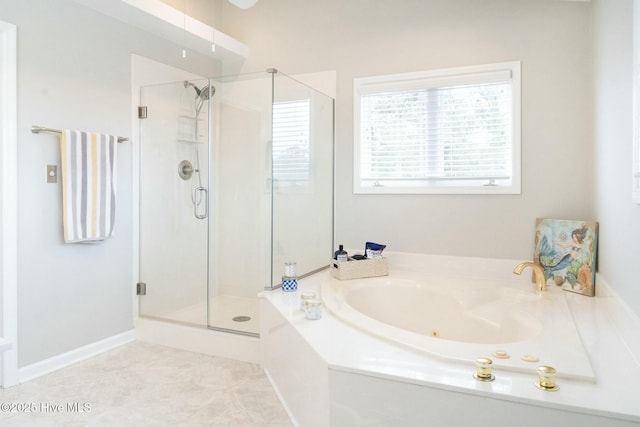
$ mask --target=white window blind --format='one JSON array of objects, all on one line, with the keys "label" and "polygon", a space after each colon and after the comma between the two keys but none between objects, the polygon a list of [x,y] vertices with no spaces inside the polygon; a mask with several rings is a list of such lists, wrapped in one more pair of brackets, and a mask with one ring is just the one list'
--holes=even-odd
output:
[{"label": "white window blind", "polygon": [[519,62],[492,66],[466,67],[457,69],[360,79],[355,81],[355,167],[354,192],[359,193],[519,193],[519,67]]},{"label": "white window blind", "polygon": [[310,131],[310,101],[306,99],[286,102],[273,103],[273,178],[282,183],[298,183],[302,181],[308,182],[310,173],[310,149],[309,145]]}]

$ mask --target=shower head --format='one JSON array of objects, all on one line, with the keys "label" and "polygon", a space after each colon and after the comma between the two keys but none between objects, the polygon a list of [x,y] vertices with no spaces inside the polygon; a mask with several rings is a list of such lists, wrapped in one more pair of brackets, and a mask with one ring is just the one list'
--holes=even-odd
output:
[{"label": "shower head", "polygon": [[193,88],[196,93],[196,98],[200,98],[203,101],[207,100],[213,97],[216,90],[214,86],[209,85],[199,88],[192,83],[188,81],[184,81],[184,86],[185,88],[189,86]]},{"label": "shower head", "polygon": [[198,95],[203,101],[205,101],[213,97],[215,93],[216,90],[214,86],[208,85],[203,87],[199,90]]}]

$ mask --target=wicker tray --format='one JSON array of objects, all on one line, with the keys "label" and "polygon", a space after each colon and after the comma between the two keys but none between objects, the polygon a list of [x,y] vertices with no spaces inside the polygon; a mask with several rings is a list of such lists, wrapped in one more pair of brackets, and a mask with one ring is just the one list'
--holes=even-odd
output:
[{"label": "wicker tray", "polygon": [[330,265],[331,275],[337,279],[344,280],[388,275],[388,262],[386,258],[378,258],[374,259],[354,260],[338,263],[336,260],[332,259]]}]

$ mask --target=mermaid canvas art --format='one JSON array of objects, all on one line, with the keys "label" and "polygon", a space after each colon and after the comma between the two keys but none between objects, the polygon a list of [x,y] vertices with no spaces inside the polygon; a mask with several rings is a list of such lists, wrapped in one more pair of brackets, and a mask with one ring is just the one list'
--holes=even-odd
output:
[{"label": "mermaid canvas art", "polygon": [[566,290],[590,296],[595,296],[595,277],[598,231],[598,223],[594,221],[581,221],[550,219],[538,218],[536,224],[534,262],[542,267],[546,279]]}]

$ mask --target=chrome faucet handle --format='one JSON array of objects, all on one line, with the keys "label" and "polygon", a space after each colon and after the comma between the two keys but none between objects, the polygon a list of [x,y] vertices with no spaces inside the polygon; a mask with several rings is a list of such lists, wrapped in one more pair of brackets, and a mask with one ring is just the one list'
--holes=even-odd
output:
[{"label": "chrome faucet handle", "polygon": [[531,267],[534,273],[536,285],[539,291],[547,291],[547,281],[545,277],[543,269],[538,265],[531,262],[523,262],[514,267],[513,273],[520,275],[526,267]]}]

